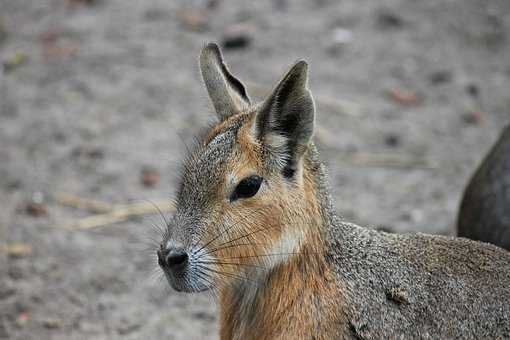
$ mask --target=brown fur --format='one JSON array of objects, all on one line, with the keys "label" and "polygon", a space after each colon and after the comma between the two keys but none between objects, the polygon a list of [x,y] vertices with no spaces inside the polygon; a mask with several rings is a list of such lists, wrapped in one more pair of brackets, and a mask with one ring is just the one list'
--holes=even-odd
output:
[{"label": "brown fur", "polygon": [[[242,84],[228,72],[217,46],[209,44],[201,54],[201,72],[220,120],[186,161],[174,219],[158,253],[161,265],[174,288],[190,292],[211,289],[218,293],[221,310],[220,339],[326,339],[501,338],[510,337],[510,254],[496,247],[467,240],[420,234],[412,235],[387,234],[340,221],[335,216],[328,191],[325,171],[312,140],[315,107],[308,87],[306,62],[297,62],[282,79],[268,99],[258,106],[252,106]],[[171,262],[164,263],[166,253],[179,248],[187,250],[188,261],[178,269],[171,268]],[[255,176],[259,178],[257,189],[249,195],[235,196],[240,185]]]},{"label": "brown fur", "polygon": [[[249,289],[260,289],[264,292],[260,293],[251,306],[250,310],[244,310],[240,301],[242,297],[228,289],[222,291],[220,300],[221,306],[221,339],[325,339],[342,338],[347,336],[338,333],[336,329],[325,328],[324,325],[332,323],[347,323],[344,315],[338,312],[339,307],[343,304],[342,295],[330,267],[324,260],[324,244],[320,233],[308,232],[300,252],[294,256],[286,263],[281,264],[270,273],[263,283],[263,287],[258,287],[262,282],[247,283]],[[306,203],[296,211],[299,216],[296,220],[285,220],[279,219],[280,213],[273,214],[271,218],[277,221],[277,229],[283,229],[285,225],[291,225],[301,219],[307,220],[319,218],[320,214],[314,183],[314,175],[309,166],[305,166],[304,177],[304,195],[307,199]],[[284,193],[271,193],[271,201],[293,201]],[[309,313],[319,316],[313,320],[309,318]],[[306,314],[301,311],[305,305],[308,310]],[[309,221],[312,226],[321,221]],[[228,256],[234,256],[235,250],[229,252]],[[271,237],[275,240],[279,237],[275,235]]]}]

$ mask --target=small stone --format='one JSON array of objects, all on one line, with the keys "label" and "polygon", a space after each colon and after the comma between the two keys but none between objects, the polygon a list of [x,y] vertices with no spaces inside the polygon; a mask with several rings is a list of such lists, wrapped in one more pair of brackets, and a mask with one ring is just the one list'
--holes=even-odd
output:
[{"label": "small stone", "polygon": [[471,111],[473,112],[469,112],[462,115],[462,119],[466,124],[473,125],[477,125],[483,122],[485,114],[485,113],[478,111]]},{"label": "small stone", "polygon": [[53,62],[64,62],[68,61],[77,54],[78,50],[78,46],[73,43],[68,43],[59,45],[52,43],[44,44],[44,57],[46,61]]},{"label": "small stone", "polygon": [[208,27],[208,19],[205,11],[197,9],[184,9],[178,12],[178,17],[183,26],[191,31],[197,32],[201,32],[205,31]]},{"label": "small stone", "polygon": [[34,192],[32,195],[31,200],[26,204],[25,208],[25,212],[29,215],[35,217],[39,217],[46,216],[48,213],[47,207],[45,203],[44,204],[45,199],[44,194],[41,192]]},{"label": "small stone", "polygon": [[141,325],[139,321],[135,321],[129,320],[123,318],[123,319],[120,320],[120,325],[117,326],[117,330],[118,334],[122,335],[126,335],[130,333],[134,332],[139,329]]},{"label": "small stone", "polygon": [[444,71],[437,71],[429,75],[429,80],[432,85],[438,85],[450,82],[453,78],[453,76],[451,72],[443,70]]},{"label": "small stone", "polygon": [[471,83],[466,86],[466,90],[467,94],[471,96],[472,97],[477,98],[479,95],[479,87],[475,84]]},{"label": "small stone", "polygon": [[206,4],[207,9],[212,10],[216,9],[216,7],[217,9],[220,3],[220,0],[210,0],[208,1],[207,2],[207,6]]},{"label": "small stone", "polygon": [[197,319],[209,321],[213,321],[217,319],[215,317],[213,314],[203,311],[197,311],[192,314],[193,317]]},{"label": "small stone", "polygon": [[415,223],[419,223],[424,220],[424,215],[422,211],[418,209],[413,209],[412,211],[406,212],[401,215],[401,219],[410,222]]},{"label": "small stone", "polygon": [[144,16],[145,20],[150,21],[162,21],[168,19],[170,15],[169,12],[163,9],[159,8],[151,8],[147,10],[146,10],[144,14]]},{"label": "small stone", "polygon": [[379,28],[384,29],[394,29],[401,28],[405,23],[403,19],[401,17],[394,13],[388,10],[384,9],[379,11],[376,15],[376,23]]},{"label": "small stone", "polygon": [[226,49],[239,49],[248,47],[252,41],[252,36],[255,28],[251,25],[246,23],[239,23],[230,26],[227,28],[223,36],[221,45]]},{"label": "small stone", "polygon": [[3,67],[4,73],[8,73],[24,65],[28,62],[28,57],[29,56],[24,53],[19,52],[10,58],[6,59],[3,63]]},{"label": "small stone", "polygon": [[50,329],[57,329],[62,327],[62,323],[61,320],[57,319],[47,319],[42,321],[42,324],[45,328]]},{"label": "small stone", "polygon": [[396,147],[400,145],[401,143],[400,136],[395,134],[389,134],[384,137],[384,144],[390,147]]},{"label": "small stone", "polygon": [[43,204],[44,200],[44,195],[43,193],[38,191],[39,192],[34,192],[32,196],[32,202],[38,204]]},{"label": "small stone", "polygon": [[417,93],[408,91],[404,91],[395,89],[393,89],[388,92],[390,98],[395,102],[401,105],[406,106],[417,106],[421,104],[423,100]]},{"label": "small stone", "polygon": [[41,203],[30,202],[26,204],[25,210],[27,214],[33,217],[40,217],[47,216],[48,214],[48,210],[46,205]]},{"label": "small stone", "polygon": [[79,6],[89,6],[96,5],[98,2],[98,0],[67,0],[67,2],[68,6],[72,7]]},{"label": "small stone", "polygon": [[16,325],[19,327],[23,327],[29,322],[30,318],[30,313],[26,311],[19,314],[16,320]]},{"label": "small stone", "polygon": [[81,145],[76,147],[71,151],[71,155],[74,157],[79,158],[83,157],[91,159],[103,159],[104,157],[104,151],[102,148],[93,146],[85,146]]},{"label": "small stone", "polygon": [[353,35],[352,31],[342,28],[335,28],[332,32],[332,40],[334,44],[345,44],[349,43],[353,41]]},{"label": "small stone", "polygon": [[141,176],[141,181],[144,186],[149,187],[153,187],[159,183],[160,179],[160,175],[158,171],[156,169],[147,167],[142,169]]}]

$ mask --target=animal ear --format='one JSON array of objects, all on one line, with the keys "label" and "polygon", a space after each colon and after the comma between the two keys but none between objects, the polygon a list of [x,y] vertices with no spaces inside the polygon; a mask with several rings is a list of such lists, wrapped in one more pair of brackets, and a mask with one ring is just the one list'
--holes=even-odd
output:
[{"label": "animal ear", "polygon": [[250,105],[250,100],[243,84],[231,74],[223,61],[222,55],[218,46],[214,43],[210,43],[202,49],[199,59],[200,70],[209,95],[218,116],[222,121]]},{"label": "animal ear", "polygon": [[298,61],[286,74],[262,105],[258,111],[254,127],[256,136],[283,167],[283,173],[285,177],[293,177],[300,163],[301,158],[307,149],[313,134],[315,111],[313,97],[307,86],[308,78],[308,64],[304,61]]}]

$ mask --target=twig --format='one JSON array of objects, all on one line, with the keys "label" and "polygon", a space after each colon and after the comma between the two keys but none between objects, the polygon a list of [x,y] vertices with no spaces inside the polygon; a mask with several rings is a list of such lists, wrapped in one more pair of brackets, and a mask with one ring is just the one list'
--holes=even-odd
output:
[{"label": "twig", "polygon": [[[356,152],[348,153],[346,152],[339,155],[339,157],[343,162],[358,166],[375,167],[398,168],[410,168],[433,169],[437,167],[427,159],[422,157],[412,157],[400,154],[390,153],[374,153]],[[336,145],[336,137],[328,130],[320,126],[316,126],[316,130],[315,135],[319,142],[328,147],[334,148]]]},{"label": "twig", "polygon": [[29,256],[31,255],[33,250],[31,245],[22,243],[15,243],[13,244],[0,244],[0,253],[5,253],[9,256],[14,258],[18,258],[22,257]]},{"label": "twig", "polygon": [[112,211],[114,208],[114,206],[108,203],[100,201],[89,199],[85,199],[71,194],[65,193],[55,193],[54,198],[57,203],[75,208],[80,209],[86,210],[95,213],[104,213]]},{"label": "twig", "polygon": [[168,199],[162,200],[124,205],[119,205],[115,206],[108,212],[98,214],[83,218],[67,226],[63,226],[62,228],[72,230],[86,230],[108,225],[128,220],[133,217],[161,212],[169,212],[174,211],[174,206]]}]

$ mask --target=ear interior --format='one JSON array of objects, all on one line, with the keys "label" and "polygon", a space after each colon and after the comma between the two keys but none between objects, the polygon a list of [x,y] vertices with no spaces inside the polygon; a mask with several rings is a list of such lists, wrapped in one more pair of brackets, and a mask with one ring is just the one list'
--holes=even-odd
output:
[{"label": "ear interior", "polygon": [[238,113],[250,105],[250,101],[243,83],[230,73],[224,61],[219,47],[213,43],[209,43],[202,51],[200,55],[199,62],[201,74],[217,115],[222,121],[233,115]]},{"label": "ear interior", "polygon": [[307,71],[308,67],[306,61],[299,61],[290,69],[262,105],[257,115],[255,126],[256,137],[269,149],[278,163],[283,164],[283,173],[285,177],[292,177],[298,168],[302,157],[307,149],[313,134],[315,114],[315,110],[313,98],[307,86],[308,78]]}]

